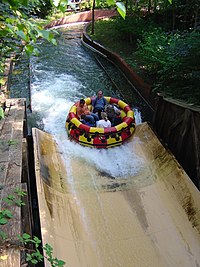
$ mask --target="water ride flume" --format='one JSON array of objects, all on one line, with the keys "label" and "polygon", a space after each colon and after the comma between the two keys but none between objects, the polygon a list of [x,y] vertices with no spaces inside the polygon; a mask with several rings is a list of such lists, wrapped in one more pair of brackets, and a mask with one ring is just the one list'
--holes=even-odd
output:
[{"label": "water ride flume", "polygon": [[[157,267],[195,267],[200,266],[200,193],[173,156],[162,144],[147,123],[143,123],[136,126],[133,138],[127,144],[111,149],[98,150],[80,146],[70,141],[62,149],[72,149],[67,153],[60,153],[60,148],[52,135],[35,128],[33,130],[34,156],[37,190],[42,242],[50,244],[53,248],[54,256],[66,262],[66,266],[81,267],[95,266],[102,267],[128,266]],[[110,166],[114,171],[120,158],[126,160],[126,164],[120,164],[120,168],[125,171],[118,177],[114,178],[105,172],[105,166]],[[101,169],[97,168],[95,163],[79,156],[83,153],[92,154],[100,163]],[[133,170],[138,164],[136,158],[140,158],[140,169]],[[50,266],[45,261],[45,267]],[[77,154],[72,153],[77,150]]]},{"label": "water ride flume", "polygon": [[[69,138],[77,142],[82,145],[91,147],[100,148],[108,148],[121,145],[125,141],[132,136],[135,130],[135,121],[134,112],[128,104],[123,101],[116,98],[110,97],[105,97],[105,98],[109,104],[114,104],[118,106],[120,110],[120,114],[122,122],[116,126],[105,128],[91,127],[87,125],[82,123],[78,118],[76,113],[78,102],[77,102],[70,108],[69,113],[66,120],[66,127],[68,134]],[[89,97],[85,98],[85,102],[91,111],[93,97]]]}]

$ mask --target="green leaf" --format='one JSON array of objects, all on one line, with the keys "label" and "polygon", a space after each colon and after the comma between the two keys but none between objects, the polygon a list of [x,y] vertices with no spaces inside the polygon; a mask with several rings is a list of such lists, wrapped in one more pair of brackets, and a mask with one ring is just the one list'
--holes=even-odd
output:
[{"label": "green leaf", "polygon": [[5,225],[8,221],[8,220],[4,218],[0,218],[0,225]]},{"label": "green leaf", "polygon": [[113,0],[108,0],[106,1],[109,6],[111,6],[115,4],[115,1]]},{"label": "green leaf", "polygon": [[13,140],[9,140],[8,143],[9,146],[14,145],[15,145],[19,142]]},{"label": "green leaf", "polygon": [[0,32],[0,36],[4,37],[8,35],[10,31],[9,29],[1,29]]},{"label": "green leaf", "polygon": [[3,201],[9,205],[12,205],[13,204],[13,200],[12,202],[11,200],[7,198],[3,198]]},{"label": "green leaf", "polygon": [[3,215],[9,218],[12,218],[13,217],[12,213],[8,210],[4,210],[2,213]]},{"label": "green leaf", "polygon": [[4,112],[2,107],[0,107],[0,119],[3,119],[4,117]]},{"label": "green leaf", "polygon": [[15,200],[15,204],[20,207],[25,205],[25,203],[21,200]]},{"label": "green leaf", "polygon": [[116,2],[117,10],[123,19],[125,19],[126,13],[126,9],[123,3],[121,2]]},{"label": "green leaf", "polygon": [[16,12],[15,12],[18,17],[22,17],[22,13],[20,11],[16,10]]},{"label": "green leaf", "polygon": [[56,39],[52,39],[51,42],[53,45],[57,45],[57,43]]},{"label": "green leaf", "polygon": [[24,24],[20,23],[22,24],[17,24],[17,27],[19,31],[21,31],[25,29],[26,28]]},{"label": "green leaf", "polygon": [[24,41],[29,42],[29,38],[24,32],[20,30],[21,31],[17,31],[16,34],[24,40]]},{"label": "green leaf", "polygon": [[25,232],[22,236],[23,239],[27,240],[28,238],[28,240],[32,237],[28,234],[26,233]]},{"label": "green leaf", "polygon": [[27,253],[26,256],[26,260],[29,261],[33,258],[32,257],[31,254]]},{"label": "green leaf", "polygon": [[172,4],[172,0],[168,0],[169,3]]},{"label": "green leaf", "polygon": [[0,239],[1,237],[4,241],[7,237],[7,234],[1,230],[0,231]]},{"label": "green leaf", "polygon": [[39,36],[45,38],[47,40],[49,40],[50,36],[50,32],[46,30],[38,30],[38,32]]},{"label": "green leaf", "polygon": [[23,5],[27,7],[28,5],[28,0],[21,0],[22,4]]},{"label": "green leaf", "polygon": [[37,56],[39,56],[39,52],[40,53],[38,49],[36,48],[34,48],[33,54]]},{"label": "green leaf", "polygon": [[31,259],[31,263],[33,264],[37,264],[38,262],[38,260],[36,259]]},{"label": "green leaf", "polygon": [[60,0],[60,6],[61,4],[64,8],[64,6],[68,5],[68,0]]},{"label": "green leaf", "polygon": [[60,0],[52,0],[53,5],[56,7],[58,7],[60,3]]},{"label": "green leaf", "polygon": [[34,236],[33,240],[36,246],[37,248],[41,242],[41,241],[38,237]]},{"label": "green leaf", "polygon": [[67,263],[61,260],[56,259],[56,263],[58,267],[59,266],[60,267],[65,265]]},{"label": "green leaf", "polygon": [[19,196],[25,196],[28,194],[26,192],[21,190],[20,188],[16,188],[14,191],[14,193],[15,193]]},{"label": "green leaf", "polygon": [[33,53],[34,49],[34,47],[32,45],[28,44],[25,46],[25,51],[28,56],[29,56]]}]

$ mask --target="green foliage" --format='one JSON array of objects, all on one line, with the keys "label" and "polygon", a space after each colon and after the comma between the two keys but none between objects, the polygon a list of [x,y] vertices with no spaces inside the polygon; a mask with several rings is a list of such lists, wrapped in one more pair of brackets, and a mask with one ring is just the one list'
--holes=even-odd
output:
[{"label": "green foliage", "polygon": [[[26,195],[26,192],[22,191],[18,188],[17,187],[13,194],[9,194],[7,197],[3,198],[4,203],[5,203],[9,206],[13,205],[22,206],[26,204],[21,200],[21,196],[22,197]],[[0,225],[3,225],[8,223],[8,220],[12,218],[13,216],[10,210],[8,209],[4,209],[0,211]],[[0,237],[4,240],[6,235],[5,234],[3,231],[0,231]]]},{"label": "green foliage", "polygon": [[27,11],[28,11],[27,13],[38,17],[41,18],[45,18],[50,14],[51,14],[53,10],[53,6],[50,0],[30,0],[32,1],[28,1],[28,6]]},{"label": "green foliage", "polygon": [[8,223],[8,220],[12,218],[13,216],[11,212],[7,209],[3,209],[5,210],[1,210],[0,213],[0,225],[3,225]]},{"label": "green foliage", "polygon": [[21,197],[26,196],[27,193],[23,191],[22,191],[18,188],[16,189],[15,190],[13,194],[9,194],[7,197],[3,198],[3,201],[9,205],[9,206],[14,205],[20,206],[24,206],[25,204],[21,199]]},{"label": "green foliage", "polygon": [[[112,47],[112,48],[114,52],[116,47],[116,51],[118,51],[118,45],[120,42],[120,34],[116,28],[115,27],[115,19],[111,19],[113,18],[106,20],[99,20],[95,22],[95,33],[90,37],[94,40],[102,44],[108,48]],[[90,25],[87,30],[88,30],[88,34],[92,35],[91,34],[91,25]]]},{"label": "green foliage", "polygon": [[61,267],[65,265],[65,262],[61,260],[56,259],[58,258],[53,257],[53,249],[49,244],[45,244],[45,246],[43,246],[43,248],[46,253],[46,257],[49,262],[50,262],[52,267]]},{"label": "green foliage", "polygon": [[170,42],[170,39],[168,35],[166,35],[164,31],[160,28],[155,28],[147,32],[146,30],[143,34],[143,35],[141,39],[143,40],[138,40],[138,50],[137,55],[138,55],[142,58],[145,63],[146,69],[150,72],[155,73],[160,70],[165,63],[169,55],[168,54],[168,50]]},{"label": "green foliage", "polygon": [[121,38],[131,43],[134,41],[135,41],[141,36],[144,31],[146,24],[145,26],[145,22],[143,19],[136,15],[128,15],[125,20],[120,17],[117,17],[115,22],[115,26],[120,35],[120,39]]},{"label": "green foliage", "polygon": [[44,1],[27,1],[5,0],[0,3],[0,58],[0,73],[4,73],[4,65],[7,58],[11,57],[12,54],[21,54],[24,50],[29,57],[32,53],[33,54],[37,55],[39,50],[35,45],[37,40],[40,38],[43,38],[56,45],[56,41],[54,37],[53,31],[49,30],[44,30],[41,24],[35,20],[30,15],[34,12],[30,8],[28,4],[29,3],[36,7],[40,3],[44,4],[48,2]]},{"label": "green foliage", "polygon": [[30,243],[34,245],[34,250],[32,253],[28,253],[26,254],[26,258],[27,262],[29,262],[33,264],[37,264],[42,261],[44,260],[42,259],[45,257],[48,260],[52,267],[61,267],[65,265],[65,262],[61,260],[59,260],[53,256],[53,249],[49,244],[45,244],[42,248],[45,252],[45,255],[44,257],[43,256],[40,252],[39,248],[41,245],[41,241],[39,238],[35,237],[33,237],[33,240],[29,234],[24,233],[22,236],[18,236],[19,240],[25,245],[30,244]]},{"label": "green foliage", "polygon": [[3,119],[4,119],[4,111],[2,107],[0,107],[0,120]]},{"label": "green foliage", "polygon": [[0,240],[4,240],[3,241],[7,239],[7,235],[4,231],[0,230]]},{"label": "green foliage", "polygon": [[90,37],[110,50],[119,54],[147,83],[151,83],[153,90],[163,92],[167,95],[174,98],[183,100],[191,104],[200,105],[200,64],[200,33],[197,31],[167,31],[163,28],[155,26],[155,22],[151,20],[151,17],[147,18],[141,18],[137,16],[130,16],[128,15],[124,21],[121,17],[113,19],[97,21],[95,24],[95,34]]},{"label": "green foliage", "polygon": [[[39,263],[43,261],[44,257],[48,260],[52,267],[62,267],[66,264],[65,263],[64,261],[60,260],[53,256],[53,249],[49,244],[45,244],[43,247],[41,241],[38,237],[34,236],[33,239],[29,234],[25,233],[22,235],[23,236],[19,235],[17,237],[22,244],[24,248],[23,249],[27,251],[26,256],[26,261],[32,265],[38,264]],[[19,188],[16,188],[13,193],[14,194],[10,194],[2,200],[9,206],[14,205],[20,206],[24,205],[24,203],[21,199],[21,197],[23,197],[27,195],[27,193]],[[4,210],[0,210],[0,225],[5,225],[7,224],[9,220],[13,218],[13,216],[12,212],[8,209],[2,209]],[[7,239],[7,237],[6,233],[1,230],[0,231],[0,237],[1,241],[3,241]],[[30,249],[26,248],[26,246],[31,244],[34,248],[35,249]],[[40,251],[40,248],[44,249],[45,255],[43,256]]]},{"label": "green foliage", "polygon": [[145,33],[143,40],[138,42],[138,50],[137,54],[142,60],[146,70],[155,77],[154,85],[154,90],[161,91],[171,96],[197,104],[200,103],[200,95],[199,91],[200,77],[200,67],[199,63],[200,59],[200,53],[199,49],[200,41],[200,33],[196,32],[169,33],[167,34],[161,29],[157,28],[153,31]]},{"label": "green foliage", "polygon": [[117,10],[119,14],[120,14],[123,19],[125,19],[126,15],[126,9],[123,3],[121,2],[116,2]]},{"label": "green foliage", "polygon": [[18,144],[18,141],[13,140],[9,140],[8,143],[9,146]]},{"label": "green foliage", "polygon": [[82,0],[79,6],[81,11],[90,10],[92,9],[92,1],[90,0]]},{"label": "green foliage", "polygon": [[[99,9],[112,8],[116,6],[116,5],[115,1],[111,0],[106,0],[108,1],[102,0],[97,0],[96,3],[95,8]],[[94,0],[82,0],[80,4],[79,5],[81,11],[87,10],[91,10],[92,9],[93,1]]]}]

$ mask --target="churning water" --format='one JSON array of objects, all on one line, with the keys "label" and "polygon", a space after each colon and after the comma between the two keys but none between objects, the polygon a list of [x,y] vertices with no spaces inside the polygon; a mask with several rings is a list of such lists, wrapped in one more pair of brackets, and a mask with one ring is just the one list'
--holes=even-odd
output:
[{"label": "churning water", "polygon": [[[106,75],[97,63],[92,53],[84,47],[81,43],[80,37],[82,26],[78,27],[74,28],[61,29],[61,34],[58,46],[52,46],[45,42],[41,42],[41,53],[40,58],[31,58],[31,101],[32,113],[28,121],[34,121],[33,126],[37,127],[53,135],[65,160],[69,170],[70,165],[69,162],[75,158],[79,158],[94,166],[100,171],[108,174],[116,178],[137,173],[141,169],[142,161],[133,151],[133,146],[128,142],[121,146],[110,149],[94,149],[82,146],[73,142],[69,141],[65,127],[65,121],[69,110],[72,105],[81,98],[96,95],[97,90],[102,89],[105,95],[121,98],[119,93],[114,90]],[[135,110],[136,122],[141,123],[140,111]]]}]

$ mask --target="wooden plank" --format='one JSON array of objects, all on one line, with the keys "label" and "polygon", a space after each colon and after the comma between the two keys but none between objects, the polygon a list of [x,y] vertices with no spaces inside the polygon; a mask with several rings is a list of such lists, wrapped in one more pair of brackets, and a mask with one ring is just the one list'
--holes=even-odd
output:
[{"label": "wooden plank", "polygon": [[[26,263],[26,258],[25,251],[23,250],[18,238],[16,237],[25,233],[31,234],[31,217],[28,193],[27,187],[26,183],[20,184],[15,183],[15,184],[4,187],[1,193],[1,203],[0,208],[1,210],[6,209],[10,210],[13,216],[5,226],[1,226],[0,230],[4,232],[7,236],[7,238],[2,244],[1,242],[0,265],[2,267],[14,267],[21,266]],[[23,201],[25,205],[21,207],[14,204],[9,206],[3,199],[7,197],[8,195],[12,195],[19,199]],[[21,198],[16,196],[15,189],[19,189],[27,194]],[[23,232],[22,231],[23,228]]]},{"label": "wooden plank", "polygon": [[[28,235],[32,236],[32,220],[31,203],[30,198],[28,192],[27,184],[23,182],[22,187],[23,192],[26,192],[26,196],[23,197],[23,201],[25,204],[25,205],[21,207],[21,216],[22,234],[25,233],[30,234]],[[26,259],[26,254],[24,250],[22,250],[21,253],[21,266],[27,266]],[[33,249],[32,245],[30,244],[29,243],[28,247]]]},{"label": "wooden plank", "polygon": [[7,115],[5,118],[5,122],[2,129],[0,137],[0,166],[1,170],[0,179],[0,184],[11,184],[14,182],[21,182],[22,154],[22,147],[23,129],[25,109],[25,103],[24,99],[15,99],[7,101],[7,106],[9,110]]},{"label": "wooden plank", "polygon": [[19,207],[15,205],[8,205],[3,199],[7,197],[9,195],[13,195],[16,188],[21,188],[21,184],[20,183],[16,183],[12,185],[4,186],[4,187],[1,193],[1,197],[0,208],[2,210],[6,209],[10,210],[13,216],[11,219],[9,219],[7,224],[1,226],[0,229],[4,233],[5,233],[7,237],[5,241],[1,244],[0,265],[2,267],[15,267],[20,266],[20,255],[19,242],[17,238],[16,237],[21,234],[21,207]]},{"label": "wooden plank", "polygon": [[[25,214],[29,217],[25,216],[22,222],[21,211],[22,213],[21,207],[13,203],[10,205],[6,203],[5,198],[9,195],[16,197],[17,196],[14,192],[18,187],[20,190],[25,189],[27,192],[26,185],[22,185],[21,181],[22,177],[22,163],[23,133],[24,127],[25,105],[25,99],[7,99],[6,102],[5,119],[1,125],[0,138],[0,206],[0,210],[9,210],[13,216],[5,225],[1,225],[0,228],[1,231],[7,235],[6,240],[0,240],[1,247],[0,254],[0,267],[17,267],[21,266],[21,256],[19,240],[18,241],[17,235],[21,235],[21,227],[24,226],[26,230],[30,231],[29,213]],[[23,216],[25,213],[23,211]],[[28,200],[25,201],[28,203]]]}]

